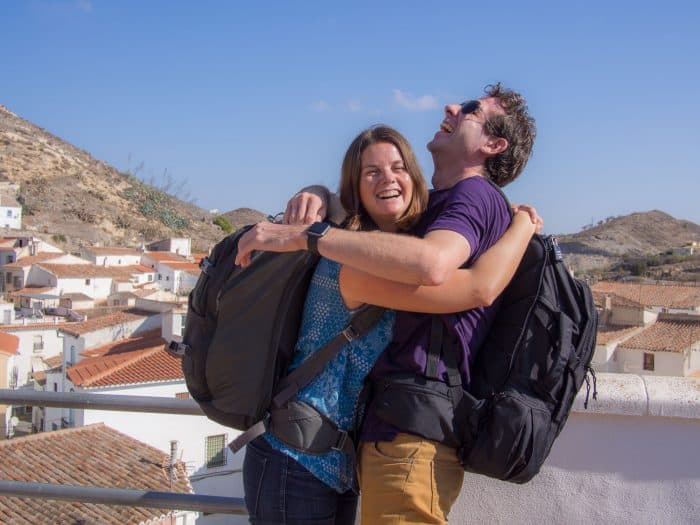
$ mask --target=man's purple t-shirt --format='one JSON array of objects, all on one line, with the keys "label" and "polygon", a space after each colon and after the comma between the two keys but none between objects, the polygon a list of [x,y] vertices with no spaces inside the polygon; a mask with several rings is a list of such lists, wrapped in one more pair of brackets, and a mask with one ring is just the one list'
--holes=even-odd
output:
[{"label": "man's purple t-shirt", "polygon": [[[427,209],[413,233],[421,237],[431,231],[442,230],[453,231],[463,236],[469,243],[471,250],[470,257],[461,267],[468,267],[500,238],[510,224],[510,214],[504,199],[488,181],[478,175],[462,180],[449,189],[431,192]],[[373,381],[391,374],[412,372],[424,374],[432,319],[433,315],[398,311],[396,316],[392,341],[380,357],[369,376],[369,380]],[[469,367],[475,351],[483,341],[493,320],[498,304],[494,303],[491,307],[474,309],[455,314],[449,314],[442,316],[447,329],[456,336],[462,347],[462,354],[459,363],[463,384],[468,384],[470,377]],[[360,438],[364,441],[391,441],[400,430],[380,419],[374,412],[370,403]],[[444,374],[445,366],[441,361],[439,371]]]}]

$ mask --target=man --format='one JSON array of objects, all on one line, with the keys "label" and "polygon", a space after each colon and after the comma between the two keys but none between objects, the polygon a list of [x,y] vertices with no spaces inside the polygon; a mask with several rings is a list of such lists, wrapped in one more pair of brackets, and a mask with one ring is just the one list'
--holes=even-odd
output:
[{"label": "man", "polygon": [[[522,96],[499,85],[488,87],[484,98],[446,106],[444,119],[428,147],[434,160],[433,192],[427,209],[412,236],[325,228],[323,224],[288,226],[261,223],[240,239],[237,263],[245,264],[253,250],[285,251],[314,248],[324,256],[343,264],[345,274],[354,273],[365,303],[385,305],[385,297],[392,293],[392,282],[420,285],[437,285],[446,281],[457,268],[469,265],[499,239],[509,225],[510,217],[505,201],[487,179],[502,187],[520,174],[530,156],[535,136],[535,127]],[[370,402],[362,431],[359,467],[362,487],[362,523],[444,523],[451,507],[459,494],[464,472],[455,453],[454,442],[439,442],[395,421],[390,425],[375,404]],[[392,341],[375,366],[369,380],[376,383],[395,374],[425,374],[433,316],[398,311]],[[457,367],[464,385],[469,383],[469,363],[488,330],[496,311],[495,297],[488,297],[488,307],[442,316],[442,323],[461,351]],[[288,222],[306,222],[328,204],[309,194],[302,194],[290,202],[287,212]],[[441,361],[436,367],[444,378],[446,367]]]}]

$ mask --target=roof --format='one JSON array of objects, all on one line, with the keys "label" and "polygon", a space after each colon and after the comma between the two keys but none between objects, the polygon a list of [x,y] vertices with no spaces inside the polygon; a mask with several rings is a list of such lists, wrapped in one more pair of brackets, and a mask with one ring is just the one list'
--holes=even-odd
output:
[{"label": "roof", "polygon": [[611,293],[623,298],[640,303],[645,306],[652,306],[670,308],[695,308],[700,306],[700,286],[676,285],[667,285],[601,281],[592,286],[593,292]]},{"label": "roof", "polygon": [[7,332],[9,332],[39,330],[55,330],[78,323],[64,322],[62,317],[60,322],[42,322],[22,324],[10,324],[0,325],[0,330]]},{"label": "roof", "polygon": [[[172,488],[169,483],[168,456],[163,452],[100,423],[78,428],[41,433],[0,442],[0,479],[17,481],[135,489],[165,492],[192,493],[183,463],[177,462]],[[171,514],[172,509],[155,509],[30,498],[2,497],[0,501],[0,523],[90,523],[111,524],[140,523]]]},{"label": "roof", "polygon": [[120,311],[94,318],[89,318],[85,321],[57,326],[58,329],[73,336],[78,337],[84,334],[92,332],[112,326],[139,320],[143,320],[149,317],[158,314],[136,309],[129,309]]},{"label": "roof", "polygon": [[69,299],[73,301],[94,301],[94,299],[93,298],[82,293],[65,293],[59,297],[61,298],[65,298]]},{"label": "roof", "polygon": [[8,354],[16,355],[18,353],[19,341],[18,337],[8,333],[4,332],[0,332],[0,352]]},{"label": "roof", "polygon": [[139,256],[142,254],[137,249],[129,247],[107,247],[90,246],[82,249],[87,253],[91,253],[95,255],[130,255]]},{"label": "roof", "polygon": [[33,264],[60,258],[66,254],[59,252],[55,253],[45,252],[40,252],[35,255],[23,257],[12,263],[4,265],[3,268],[8,269],[18,269],[25,268]]},{"label": "roof", "polygon": [[596,340],[596,344],[607,344],[612,342],[619,341],[636,334],[644,329],[644,327],[632,326],[607,325],[605,326],[600,326],[597,333]]},{"label": "roof", "polygon": [[169,354],[165,349],[165,341],[160,335],[159,330],[145,333],[138,337],[122,340],[84,353],[92,356],[83,359],[75,365],[67,370],[67,375],[73,384],[84,388],[146,383],[161,381],[178,380],[184,379],[180,359]]},{"label": "roof", "polygon": [[[32,297],[58,291],[56,287],[27,287],[12,291],[9,295],[16,296],[32,296]],[[58,297],[58,295],[55,296]]]},{"label": "roof", "polygon": [[603,308],[605,304],[605,298],[610,296],[611,304],[612,306],[625,307],[629,307],[637,309],[642,309],[646,307],[639,302],[619,295],[612,292],[607,292],[593,291],[593,296],[595,305],[601,308]]},{"label": "roof", "polygon": [[96,278],[100,277],[109,278],[120,277],[125,273],[114,267],[107,267],[90,264],[61,264],[39,263],[38,266],[53,274],[58,278]]},{"label": "roof", "polygon": [[187,262],[186,258],[178,254],[172,252],[160,251],[147,251],[142,255],[149,257],[154,260],[161,262],[170,261],[176,261]]},{"label": "roof", "polygon": [[696,342],[700,340],[700,322],[696,321],[683,321],[659,320],[641,332],[619,344],[618,348],[634,350],[666,352],[683,352]]}]

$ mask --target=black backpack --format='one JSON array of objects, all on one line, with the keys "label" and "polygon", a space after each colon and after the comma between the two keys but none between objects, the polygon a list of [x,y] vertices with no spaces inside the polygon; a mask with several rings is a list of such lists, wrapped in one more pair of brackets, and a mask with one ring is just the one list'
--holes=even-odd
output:
[{"label": "black backpack", "polygon": [[347,342],[364,335],[374,326],[384,312],[380,307],[365,307],[354,314],[346,328],[292,372],[287,374],[296,343],[307,290],[319,256],[306,251],[284,253],[262,252],[254,254],[251,265],[244,269],[234,265],[239,238],[248,230],[249,225],[223,239],[200,264],[202,273],[190,294],[182,342],[171,341],[168,350],[182,358],[182,367],[188,390],[209,418],[219,423],[245,432],[229,445],[235,452],[267,429],[289,446],[306,452],[323,453],[333,448],[354,454],[353,445],[346,432],[308,405],[292,400],[296,393],[313,379]]},{"label": "black backpack", "polygon": [[[447,444],[455,449],[465,470],[516,483],[525,483],[538,473],[566,421],[577,393],[585,380],[590,389],[588,373],[593,377],[593,397],[596,397],[594,372],[590,366],[595,347],[597,316],[589,286],[569,275],[555,238],[534,235],[514,277],[502,294],[500,307],[485,342],[479,349],[471,370],[471,382],[465,391],[457,365],[459,347],[450,339],[439,316],[434,315],[425,376],[399,374],[381,379],[373,387],[374,407],[380,417],[402,430]],[[441,355],[447,369],[447,380],[443,381],[437,369]]]}]

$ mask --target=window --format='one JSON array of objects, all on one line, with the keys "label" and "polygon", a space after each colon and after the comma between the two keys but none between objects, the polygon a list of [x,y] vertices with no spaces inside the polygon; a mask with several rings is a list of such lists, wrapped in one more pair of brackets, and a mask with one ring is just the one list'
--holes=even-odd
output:
[{"label": "window", "polygon": [[13,260],[13,256],[11,255],[6,255],[6,263],[10,263],[14,262]]},{"label": "window", "polygon": [[85,285],[89,285],[91,284],[91,280],[88,278],[86,279],[85,280]]},{"label": "window", "polygon": [[8,217],[12,217],[12,210],[7,210],[6,216]]},{"label": "window", "polygon": [[207,467],[210,468],[222,466],[226,464],[226,456],[225,452],[226,444],[226,436],[224,433],[219,435],[209,436],[206,437],[206,448],[205,455]]},{"label": "window", "polygon": [[162,274],[159,273],[158,276],[158,280],[162,280]]},{"label": "window", "polygon": [[164,280],[169,281],[169,276],[166,276],[166,279]]},{"label": "window", "polygon": [[33,351],[36,352],[41,352],[44,348],[43,339],[42,335],[34,335],[33,338]]},{"label": "window", "polygon": [[153,280],[153,276],[152,274],[148,274],[147,279],[150,282],[154,281]]},{"label": "window", "polygon": [[180,392],[175,394],[175,397],[179,399],[189,399],[190,397],[190,396],[189,392]]},{"label": "window", "polygon": [[54,392],[58,392],[58,383],[53,383],[53,388]]},{"label": "window", "polygon": [[654,371],[655,367],[654,366],[654,354],[652,353],[644,353],[644,358],[643,369],[646,370],[650,371]]},{"label": "window", "polygon": [[21,277],[19,276],[15,276],[13,279],[13,286],[16,288],[21,288],[22,284]]},{"label": "window", "polygon": [[12,281],[12,273],[7,271],[5,280],[7,283],[11,283]]}]

